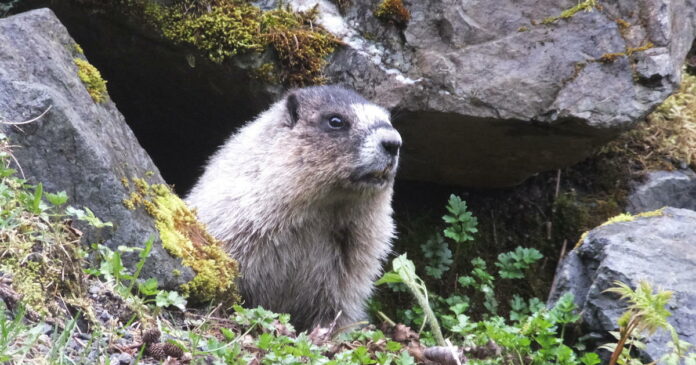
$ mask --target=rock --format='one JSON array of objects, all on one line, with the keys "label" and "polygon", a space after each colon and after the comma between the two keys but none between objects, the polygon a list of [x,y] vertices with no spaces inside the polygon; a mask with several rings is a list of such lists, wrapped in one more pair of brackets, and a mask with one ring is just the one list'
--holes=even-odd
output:
[{"label": "rock", "polygon": [[[612,341],[607,332],[617,329],[617,320],[627,306],[614,295],[603,291],[615,285],[617,280],[628,284],[634,288],[639,281],[646,280],[656,288],[673,291],[674,295],[667,309],[673,314],[668,320],[675,328],[683,341],[696,344],[696,288],[693,284],[696,280],[696,212],[684,209],[666,208],[660,213],[643,217],[637,216],[631,221],[607,224],[590,231],[582,241],[581,245],[570,252],[562,262],[557,272],[556,283],[550,294],[550,305],[566,292],[572,292],[581,311],[582,331],[601,344]],[[647,340],[646,355],[654,361],[666,352],[670,336],[666,331],[659,331]]]},{"label": "rock", "polygon": [[[344,83],[393,110],[395,123],[405,140],[400,178],[475,187],[497,187],[514,185],[537,172],[569,166],[589,156],[594,150],[644,117],[676,89],[685,57],[695,37],[696,7],[693,0],[660,0],[604,2],[590,11],[579,11],[570,17],[542,23],[579,4],[577,0],[515,0],[463,2],[451,0],[404,1],[411,20],[405,25],[388,23],[374,17],[375,0],[352,0],[342,13],[331,0],[291,0],[284,2],[301,11],[317,5],[320,11],[318,22],[340,37],[346,44],[331,57],[325,71],[328,82]],[[210,65],[191,53],[190,48],[173,46],[153,31],[115,20],[119,7],[112,11],[101,8],[93,2],[26,0],[30,7],[37,3],[55,8],[84,45],[115,77],[122,103],[130,120],[152,144],[152,152],[165,174],[177,179],[180,189],[193,182],[193,172],[222,141],[229,130],[244,123],[262,108],[278,89],[259,87],[255,81],[239,78],[243,70],[253,70],[269,53],[243,55],[221,65]],[[185,154],[155,140],[165,132],[176,138],[193,140],[199,155]],[[265,8],[277,7],[279,0],[259,0],[254,3]],[[172,80],[192,86],[195,93],[180,89]],[[104,47],[104,39],[120,41],[118,47]],[[148,96],[147,109],[134,95]],[[186,65],[187,56],[198,60],[196,67]],[[148,128],[155,118],[160,126]]]},{"label": "rock", "polygon": [[[515,0],[462,2],[453,0],[405,1],[412,18],[404,29],[379,21],[373,14],[375,1],[354,0],[344,16],[339,16],[333,5],[325,0],[319,2],[323,14],[320,23],[341,36],[348,46],[334,56],[326,71],[331,81],[347,83],[376,101],[396,110],[397,127],[404,137],[402,178],[484,187],[514,185],[537,172],[570,165],[583,159],[599,146],[644,117],[678,87],[682,64],[696,34],[696,5],[692,0],[601,3],[600,7],[546,24],[540,22],[578,4],[576,0],[554,1]],[[296,8],[305,9],[318,1],[292,0]],[[603,63],[602,56],[610,53],[632,53]]]},{"label": "rock", "polygon": [[[33,118],[46,111],[44,116],[30,124],[16,125],[1,124],[0,128],[16,146],[13,152],[27,178],[34,183],[43,183],[45,191],[66,191],[70,199],[68,203],[78,208],[88,206],[100,219],[114,223],[114,228],[106,231],[87,230],[85,244],[91,244],[101,237],[112,250],[120,246],[141,246],[150,237],[157,238],[158,234],[153,221],[143,210],[128,210],[122,202],[129,192],[121,181],[122,177],[146,177],[153,183],[164,182],[150,158],[140,146],[112,101],[95,102],[78,76],[74,59],[83,58],[69,34],[50,10],[40,9],[0,20],[0,115],[4,120],[18,122]],[[140,276],[142,278],[156,277],[161,287],[173,289],[193,278],[193,271],[168,254],[157,240]],[[124,255],[124,263],[132,267],[138,254]]]},{"label": "rock", "polygon": [[655,171],[649,173],[644,181],[634,186],[631,193],[628,198],[628,211],[633,214],[650,211],[668,206],[693,210],[696,210],[696,173],[688,169],[687,170],[671,171]]}]

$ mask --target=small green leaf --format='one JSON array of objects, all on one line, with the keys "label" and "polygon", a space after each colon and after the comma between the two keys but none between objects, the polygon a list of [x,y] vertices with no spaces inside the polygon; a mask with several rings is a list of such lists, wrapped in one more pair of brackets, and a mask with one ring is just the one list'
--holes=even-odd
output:
[{"label": "small green leaf", "polygon": [[138,283],[138,289],[140,293],[147,296],[156,295],[158,292],[158,284],[157,279],[153,278],[151,278],[142,283]]},{"label": "small green leaf", "polygon": [[380,285],[386,283],[399,283],[403,282],[403,281],[400,276],[396,273],[392,271],[391,271],[384,273],[384,275],[380,279],[375,282],[375,285]]},{"label": "small green leaf", "polygon": [[54,193],[46,193],[44,194],[46,198],[52,205],[56,206],[60,206],[64,204],[68,201],[68,197],[66,192],[64,191],[60,191],[62,192]]},{"label": "small green leaf", "polygon": [[596,353],[585,353],[580,359],[581,362],[585,365],[595,365],[600,363],[601,361],[599,357]]}]

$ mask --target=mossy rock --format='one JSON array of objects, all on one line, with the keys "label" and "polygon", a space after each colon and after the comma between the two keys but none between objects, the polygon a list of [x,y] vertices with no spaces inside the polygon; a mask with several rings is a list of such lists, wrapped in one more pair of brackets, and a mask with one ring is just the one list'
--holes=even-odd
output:
[{"label": "mossy rock", "polygon": [[222,243],[211,236],[207,231],[203,224],[198,221],[194,214],[186,205],[166,184],[148,184],[145,179],[134,177],[130,179],[123,177],[122,182],[125,187],[131,190],[130,195],[122,201],[125,207],[132,210],[142,208],[153,218],[164,248],[173,256],[181,259],[184,266],[192,268],[195,273],[195,278],[179,287],[182,291],[191,301],[200,303],[204,302],[219,301],[229,304],[239,301],[234,280],[239,275],[237,262],[233,259],[223,250]]}]

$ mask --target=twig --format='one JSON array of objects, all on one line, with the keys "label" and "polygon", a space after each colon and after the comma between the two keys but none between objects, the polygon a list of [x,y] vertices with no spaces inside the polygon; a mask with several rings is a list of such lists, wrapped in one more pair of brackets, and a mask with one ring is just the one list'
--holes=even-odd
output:
[{"label": "twig", "polygon": [[388,317],[381,311],[377,311],[377,315],[385,322],[389,324],[391,327],[396,326],[396,323]]},{"label": "twig", "polygon": [[554,277],[549,291],[550,294],[554,292],[557,285],[558,272],[558,268],[562,265],[565,254],[567,247],[567,243],[568,243],[567,239],[564,239],[560,255],[559,254],[559,259],[557,264]]},{"label": "twig", "polygon": [[52,107],[52,105],[49,105],[47,109],[38,116],[29,120],[24,121],[20,122],[0,121],[0,124],[13,125],[22,125],[31,123],[43,117]]}]

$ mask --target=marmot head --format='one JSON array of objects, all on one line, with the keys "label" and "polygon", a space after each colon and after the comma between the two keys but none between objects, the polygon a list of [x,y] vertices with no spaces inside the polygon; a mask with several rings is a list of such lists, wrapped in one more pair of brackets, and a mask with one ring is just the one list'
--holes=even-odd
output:
[{"label": "marmot head", "polygon": [[313,180],[318,183],[350,190],[368,190],[383,189],[392,185],[398,164],[399,152],[402,142],[400,135],[391,124],[389,112],[383,108],[372,103],[353,91],[335,86],[317,86],[290,91],[283,99],[287,113],[285,127],[291,130],[287,137],[297,141],[288,141],[287,146],[295,161],[300,163],[306,168],[312,169]]}]

